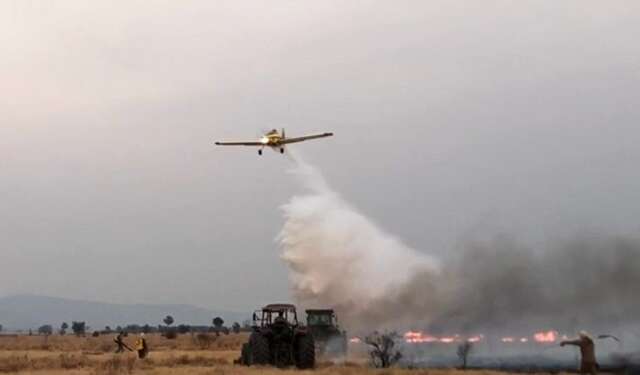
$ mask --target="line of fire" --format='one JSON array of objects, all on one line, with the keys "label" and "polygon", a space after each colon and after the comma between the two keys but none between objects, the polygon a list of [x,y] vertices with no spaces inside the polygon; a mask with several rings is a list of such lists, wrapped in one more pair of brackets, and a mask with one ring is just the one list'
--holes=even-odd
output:
[{"label": "line of fire", "polygon": [[[404,341],[408,344],[453,344],[466,342],[477,343],[485,342],[489,341],[508,344],[524,344],[531,343],[543,345],[556,344],[563,340],[567,340],[568,336],[557,331],[553,330],[534,332],[529,335],[506,336],[496,337],[488,337],[483,334],[465,335],[456,334],[452,335],[435,335],[419,331],[408,331],[403,334]],[[361,339],[353,336],[350,340],[351,343],[360,343]]]}]

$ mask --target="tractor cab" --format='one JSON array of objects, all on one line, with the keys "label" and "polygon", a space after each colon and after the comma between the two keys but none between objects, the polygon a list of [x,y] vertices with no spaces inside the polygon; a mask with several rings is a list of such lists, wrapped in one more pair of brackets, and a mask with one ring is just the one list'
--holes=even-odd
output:
[{"label": "tractor cab", "polygon": [[312,326],[338,326],[337,317],[335,313],[332,309],[312,309],[306,310],[307,316],[307,325],[311,327]]},{"label": "tractor cab", "polygon": [[295,306],[290,304],[270,304],[255,312],[254,311],[253,317],[254,327],[264,328],[273,326],[274,324],[279,325],[298,326],[297,314]]}]

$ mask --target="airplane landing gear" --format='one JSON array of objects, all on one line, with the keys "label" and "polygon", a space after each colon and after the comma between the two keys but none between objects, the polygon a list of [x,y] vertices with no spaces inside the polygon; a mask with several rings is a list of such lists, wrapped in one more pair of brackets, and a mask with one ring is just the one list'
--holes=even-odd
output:
[{"label": "airplane landing gear", "polygon": [[259,155],[262,155],[262,149],[259,149],[258,152]]},{"label": "airplane landing gear", "polygon": [[281,154],[284,154],[285,151],[284,148],[281,148],[280,150]]}]

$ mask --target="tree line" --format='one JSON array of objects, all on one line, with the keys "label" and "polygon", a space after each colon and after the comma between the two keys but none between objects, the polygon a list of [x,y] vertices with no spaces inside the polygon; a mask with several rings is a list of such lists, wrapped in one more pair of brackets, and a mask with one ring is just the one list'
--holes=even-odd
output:
[{"label": "tree line", "polygon": [[[162,321],[165,325],[135,324],[118,325],[117,327],[105,326],[104,329],[92,329],[87,325],[85,321],[72,321],[70,326],[67,322],[63,322],[56,330],[51,324],[46,324],[38,327],[37,334],[47,336],[56,333],[60,335],[66,335],[71,328],[71,333],[77,336],[85,336],[89,331],[94,336],[98,336],[102,334],[110,334],[122,332],[126,334],[153,333],[159,333],[169,338],[175,338],[178,334],[197,333],[214,333],[217,335],[223,334],[238,333],[251,330],[251,323],[247,320],[242,325],[236,321],[229,327],[225,325],[225,321],[220,317],[216,317],[212,319],[212,325],[198,325],[182,324],[174,325],[175,320],[171,315],[167,315]],[[29,334],[32,335],[33,331],[29,329]],[[3,328],[0,324],[0,332]]]}]

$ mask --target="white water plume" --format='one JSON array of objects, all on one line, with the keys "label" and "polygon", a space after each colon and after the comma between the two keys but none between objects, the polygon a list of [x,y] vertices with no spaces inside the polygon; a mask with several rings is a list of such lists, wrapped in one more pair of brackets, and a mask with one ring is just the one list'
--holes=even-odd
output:
[{"label": "white water plume", "polygon": [[[412,281],[419,274],[437,274],[438,264],[430,257],[414,250],[383,230],[349,204],[337,193],[331,189],[320,172],[294,154],[295,167],[291,172],[307,190],[306,194],[294,196],[283,208],[285,223],[279,238],[282,248],[282,258],[288,265],[291,271],[290,277],[295,298],[306,307],[333,307],[348,322],[353,318],[368,315],[367,311],[379,300],[389,298],[395,291],[404,289],[404,285]],[[377,323],[384,323],[384,318]]]}]

